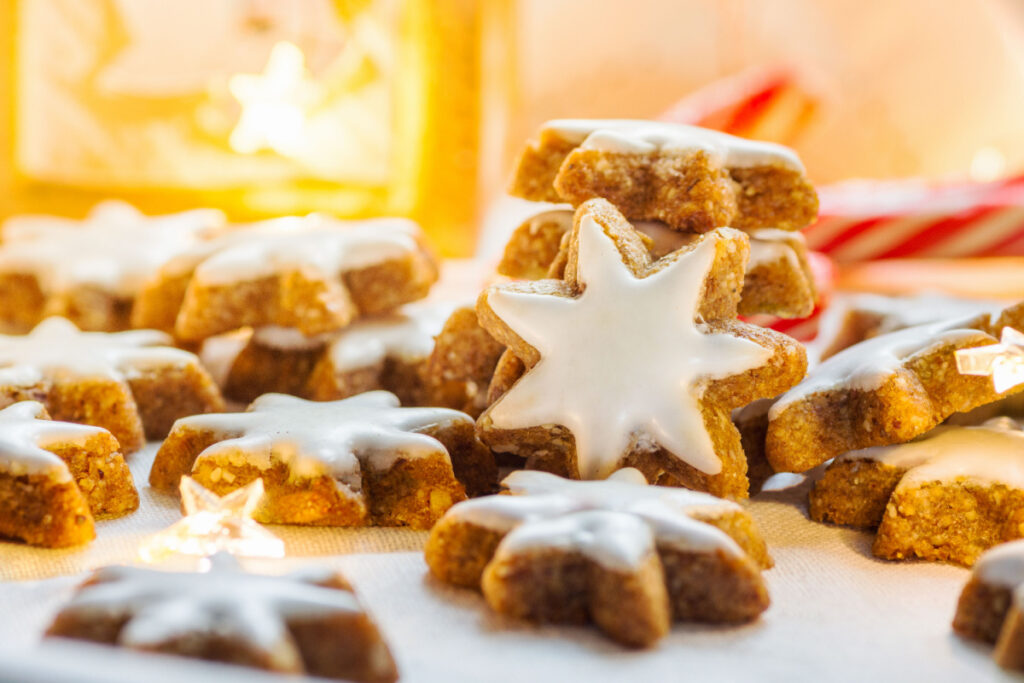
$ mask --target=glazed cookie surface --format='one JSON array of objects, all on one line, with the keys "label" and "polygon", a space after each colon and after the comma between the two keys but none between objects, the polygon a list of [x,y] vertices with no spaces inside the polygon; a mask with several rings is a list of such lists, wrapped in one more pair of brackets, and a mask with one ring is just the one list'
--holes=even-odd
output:
[{"label": "glazed cookie surface", "polygon": [[768,607],[769,598],[759,570],[772,564],[759,532],[748,514],[737,504],[699,492],[648,485],[640,471],[624,468],[607,481],[572,481],[542,472],[519,471],[508,476],[503,483],[512,495],[495,495],[461,503],[453,507],[432,530],[426,549],[426,561],[433,575],[446,583],[480,589],[494,610],[533,621],[566,623],[593,622],[608,636],[628,646],[648,646],[663,637],[674,620],[734,623],[750,621]]},{"label": "glazed cookie surface", "polygon": [[264,523],[305,524],[326,526],[399,525],[427,528],[455,502],[465,499],[467,487],[473,492],[491,490],[496,476],[492,454],[475,439],[472,418],[457,411],[439,408],[403,408],[393,394],[378,390],[338,401],[314,402],[279,394],[267,394],[254,401],[247,412],[197,416],[180,419],[157,453],[150,475],[151,486],[172,491],[185,473],[220,496],[237,489],[261,477],[267,492],[253,518]]},{"label": "glazed cookie surface", "polygon": [[122,516],[138,508],[139,499],[132,478],[116,440],[109,432],[101,428],[50,420],[42,404],[32,401],[24,401],[0,410],[0,535],[45,547],[63,547],[86,543],[94,537],[94,516]]},{"label": "glazed cookie surface", "polygon": [[551,120],[541,127],[537,140],[529,142],[519,158],[510,193],[529,200],[556,202],[566,201],[576,206],[596,197],[607,199],[631,220],[659,220],[676,229],[706,232],[717,227],[801,229],[817,216],[818,200],[798,158],[790,149],[774,144],[741,139],[720,132],[679,124],[634,120],[568,120]]},{"label": "glazed cookie surface", "polygon": [[170,346],[170,337],[153,329],[110,333],[81,331],[66,319],[54,317],[44,320],[27,335],[0,335],[0,403],[7,404],[22,400],[39,400],[54,419],[103,427],[112,433],[126,454],[135,451],[145,443],[146,438],[159,439],[165,437],[173,421],[182,416],[221,410],[223,402],[218,389],[195,355]]},{"label": "glazed cookie surface", "polygon": [[171,572],[131,566],[108,566],[95,571],[57,615],[46,635],[86,640],[138,650],[203,659],[273,671],[373,683],[390,683],[398,678],[393,659],[374,622],[367,616],[344,577],[329,571],[309,571],[280,576],[244,573],[232,557],[223,553],[214,557],[209,572]]},{"label": "glazed cookie surface", "polygon": [[222,230],[226,219],[220,211],[204,209],[159,216],[145,216],[128,204],[117,201],[107,201],[95,206],[87,217],[80,221],[52,216],[20,216],[4,222],[0,247],[0,322],[7,333],[25,333],[47,316],[66,316],[82,329],[100,331],[115,331],[129,328],[132,307],[147,278],[164,263]]},{"label": "glazed cookie surface", "polygon": [[244,327],[275,326],[294,329],[308,336],[338,330],[361,316],[389,312],[404,303],[423,298],[437,278],[437,265],[424,245],[422,232],[414,222],[397,218],[344,221],[314,214],[304,217],[287,217],[233,230],[170,261],[144,287],[133,315],[133,325],[170,331],[183,340],[196,341]]},{"label": "glazed cookie surface", "polygon": [[[737,431],[728,418],[732,409],[781,392],[803,378],[805,359],[802,346],[784,335],[734,320],[747,254],[747,236],[731,229],[718,229],[693,244],[653,262],[640,235],[607,201],[594,199],[578,209],[563,280],[544,280],[495,286],[483,292],[476,306],[482,326],[520,361],[525,372],[481,416],[477,426],[483,440],[495,450],[528,458],[527,466],[579,478],[603,478],[622,467],[637,467],[653,482],[687,486],[719,495],[747,496],[746,462]],[[508,380],[501,362],[494,381]]]},{"label": "glazed cookie surface", "polygon": [[987,331],[1019,316],[1020,305],[1005,310],[994,324],[988,314],[908,328],[868,339],[837,353],[812,369],[801,383],[778,398],[770,409],[766,443],[767,458],[776,471],[803,472],[847,451],[908,441],[927,431],[955,413],[966,412],[1023,390],[1024,384],[1001,394],[994,390],[990,378],[959,374],[954,353],[959,349],[989,345],[998,341]]}]

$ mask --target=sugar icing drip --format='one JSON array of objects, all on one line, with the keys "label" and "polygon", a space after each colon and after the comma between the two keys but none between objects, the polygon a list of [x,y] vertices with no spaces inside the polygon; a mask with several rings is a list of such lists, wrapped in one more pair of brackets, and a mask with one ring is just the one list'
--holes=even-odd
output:
[{"label": "sugar icing drip", "polygon": [[748,140],[712,130],[688,125],[643,120],[599,119],[562,119],[549,121],[542,126],[541,133],[549,132],[583,148],[622,153],[648,153],[656,151],[683,152],[703,150],[719,164],[726,167],[780,166],[804,173],[804,166],[792,150],[778,144]]},{"label": "sugar icing drip", "polygon": [[699,401],[704,381],[736,375],[767,362],[771,352],[752,341],[722,333],[707,334],[696,318],[703,285],[715,257],[716,241],[732,239],[729,231],[716,230],[669,266],[638,279],[623,261],[615,244],[593,217],[584,215],[580,224],[578,262],[582,294],[571,298],[493,288],[486,299],[496,315],[540,353],[541,358],[488,412],[496,428],[513,429],[556,424],[569,428],[575,440],[581,478],[604,478],[614,471],[638,431],[703,472],[715,475],[722,467],[703,422]]}]

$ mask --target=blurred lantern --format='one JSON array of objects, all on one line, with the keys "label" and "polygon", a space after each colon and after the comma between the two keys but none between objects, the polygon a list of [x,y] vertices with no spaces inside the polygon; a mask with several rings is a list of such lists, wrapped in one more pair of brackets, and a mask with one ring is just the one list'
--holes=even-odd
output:
[{"label": "blurred lantern", "polygon": [[502,147],[493,123],[503,121],[510,79],[510,0],[129,0],[15,0],[0,25],[14,26],[14,129],[12,149],[15,194],[0,205],[2,214],[38,210],[79,215],[99,199],[119,195],[151,213],[204,204],[225,209],[235,220],[323,210],[343,217],[401,213],[419,219],[443,252],[466,254],[472,247],[472,228],[481,192],[490,180],[481,159],[483,149]]}]

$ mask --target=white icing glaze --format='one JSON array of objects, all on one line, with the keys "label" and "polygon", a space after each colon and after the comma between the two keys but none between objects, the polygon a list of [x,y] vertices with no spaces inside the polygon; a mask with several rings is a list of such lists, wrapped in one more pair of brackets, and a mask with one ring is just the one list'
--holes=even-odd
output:
[{"label": "white icing glaze", "polygon": [[927,351],[939,345],[957,342],[980,333],[976,330],[960,327],[967,321],[957,320],[936,323],[909,328],[872,338],[854,345],[825,360],[812,370],[802,382],[781,396],[769,411],[769,419],[775,419],[791,404],[814,394],[840,388],[863,391],[870,391],[878,388],[900,367],[903,362],[916,354]]},{"label": "white icing glaze", "polygon": [[494,495],[459,503],[448,511],[447,516],[500,533],[508,533],[499,546],[498,555],[545,548],[582,552],[595,561],[614,569],[634,569],[657,545],[695,551],[719,550],[732,554],[743,553],[733,540],[715,527],[692,519],[689,515],[699,513],[720,514],[741,510],[736,503],[697,491],[648,485],[641,472],[633,468],[623,468],[604,481],[575,481],[538,471],[521,470],[512,473],[502,482],[512,495]]},{"label": "white icing glaze", "polygon": [[229,233],[224,239],[185,258],[184,262],[198,263],[193,276],[203,283],[216,285],[257,279],[292,269],[309,269],[330,277],[347,271],[374,265],[418,251],[419,226],[407,219],[387,218],[352,221],[343,221],[316,214],[300,218],[282,219]]},{"label": "white icing glaze", "polygon": [[714,259],[716,240],[733,240],[729,231],[718,229],[670,266],[644,278],[636,278],[624,262],[615,244],[591,216],[584,216],[580,225],[578,263],[582,294],[571,298],[519,292],[498,286],[491,290],[487,299],[494,313],[540,353],[541,359],[487,412],[497,428],[513,429],[560,424],[574,434],[581,477],[606,478],[618,465],[636,432],[646,433],[660,445],[703,472],[715,475],[722,467],[703,422],[698,403],[705,380],[724,378],[766,363],[771,352],[751,341],[721,333],[709,334],[695,320],[703,283]]},{"label": "white icing glaze", "polygon": [[252,341],[258,345],[282,350],[303,351],[309,351],[324,347],[334,337],[330,332],[316,335],[306,335],[296,329],[277,326],[263,326],[255,330],[252,334]]},{"label": "white icing glaze", "polygon": [[1010,588],[1014,588],[1024,583],[1024,540],[1017,540],[998,545],[983,553],[977,561],[973,569],[973,575],[987,584]]},{"label": "white icing glaze", "polygon": [[10,219],[3,226],[3,243],[0,247],[0,273],[32,273],[45,293],[61,293],[78,286],[91,285],[118,296],[133,297],[153,271],[174,256],[185,251],[223,225],[226,219],[219,210],[202,209],[161,216],[147,217],[123,202],[110,201],[97,204],[86,219],[79,221],[49,216],[27,216]]},{"label": "white icing glaze", "polygon": [[704,151],[719,164],[726,167],[748,167],[768,165],[780,166],[803,173],[804,167],[793,151],[778,144],[748,140],[712,130],[687,125],[643,120],[595,119],[564,119],[548,121],[540,131],[552,133],[573,144],[577,144],[583,148],[622,153],[647,153],[659,150],[674,152]]},{"label": "white icing glaze", "polygon": [[897,490],[916,487],[928,482],[950,482],[960,479],[1002,484],[1013,488],[1024,489],[1024,432],[980,426],[976,427],[951,427],[925,440],[914,442],[911,446],[929,450],[931,454],[926,461],[913,467],[900,481]]},{"label": "white icing glaze", "polygon": [[372,391],[339,401],[315,402],[281,394],[265,394],[252,403],[247,412],[198,415],[180,419],[175,425],[213,431],[224,439],[204,449],[195,462],[197,467],[202,461],[235,462],[238,458],[260,469],[270,469],[276,461],[287,464],[291,478],[304,479],[327,475],[333,477],[354,493],[361,490],[361,464],[383,471],[400,459],[409,459],[438,455],[449,458],[444,446],[433,437],[412,430],[461,422],[472,424],[472,419],[464,413],[444,408],[402,408],[396,395],[383,391]]},{"label": "white icing glaze", "polygon": [[12,405],[0,411],[0,470],[13,476],[32,475],[45,475],[58,482],[67,482],[72,480],[70,472],[62,459],[45,448],[60,443],[81,443],[105,431],[100,428],[38,418],[45,412],[42,404],[32,401],[24,401]]},{"label": "white icing glaze", "polygon": [[125,379],[149,368],[168,366],[186,366],[198,362],[193,354],[168,346],[172,340],[167,334],[153,330],[139,330],[115,333],[83,332],[65,318],[53,317],[40,322],[28,335],[0,335],[0,384],[20,386],[32,385],[55,373],[68,374],[77,378],[94,377]]},{"label": "white icing glaze", "polygon": [[419,303],[404,306],[394,314],[360,320],[339,332],[330,344],[327,352],[335,371],[344,372],[374,365],[389,357],[408,361],[415,361],[428,357],[434,348],[434,337],[441,332],[445,322],[457,306],[449,303]]},{"label": "white icing glaze", "polygon": [[793,268],[800,268],[797,251],[805,249],[805,237],[800,233],[767,228],[748,231],[748,235],[750,239],[750,255],[747,266],[747,273],[756,266],[774,263],[781,260],[788,261]]},{"label": "white icing glaze", "polygon": [[841,332],[848,316],[853,312],[862,312],[880,317],[878,333],[887,333],[921,325],[956,319],[964,319],[983,314],[996,317],[1005,304],[1001,302],[954,297],[941,293],[925,292],[911,296],[888,296],[872,294],[838,294],[833,297],[819,322],[818,333],[813,341],[807,345],[809,358],[816,359],[827,349],[831,347]]},{"label": "white icing glaze", "polygon": [[[292,618],[317,618],[358,614],[363,612],[354,595],[347,591],[313,585],[300,577],[246,574],[228,557],[219,555],[208,573],[159,571],[140,567],[106,567],[96,572],[97,583],[82,587],[61,612],[79,619],[121,617],[127,622],[119,637],[119,644],[131,647],[151,647],[185,636],[199,637],[214,635],[227,639],[237,638],[250,645],[270,652],[293,647],[285,624]],[[290,652],[289,656],[298,658],[298,652]]]}]

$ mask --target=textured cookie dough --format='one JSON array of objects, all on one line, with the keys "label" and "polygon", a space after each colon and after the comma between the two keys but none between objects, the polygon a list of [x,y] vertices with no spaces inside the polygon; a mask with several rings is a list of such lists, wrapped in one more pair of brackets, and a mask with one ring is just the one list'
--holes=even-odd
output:
[{"label": "textured cookie dough", "polygon": [[171,260],[146,284],[137,301],[132,320],[135,327],[149,327],[171,332],[184,341],[196,341],[244,327],[276,326],[295,329],[308,336],[334,331],[363,316],[390,312],[402,304],[425,297],[438,275],[435,260],[426,248],[422,232],[416,224],[403,219],[342,221],[315,214],[300,218],[284,218],[234,230]]},{"label": "textured cookie dough", "polygon": [[817,215],[818,198],[794,152],[776,144],[745,140],[711,130],[664,122],[625,120],[551,120],[541,127],[537,140],[530,141],[520,156],[510,190],[513,195],[536,201],[567,202],[577,206],[592,198],[606,198],[631,220],[659,220],[676,229],[705,232],[724,225],[744,229],[767,228],[797,230],[811,223]]},{"label": "textured cookie dough", "polygon": [[0,410],[0,536],[21,540],[29,544],[47,547],[65,547],[86,543],[95,536],[94,518],[122,515],[137,509],[140,500],[116,439],[102,428],[50,420],[42,404],[26,400]]},{"label": "textured cookie dough", "polygon": [[56,616],[46,635],[77,639],[136,650],[189,657],[295,675],[305,675],[369,683],[391,683],[398,678],[394,661],[376,625],[362,608],[347,581],[340,575],[327,570],[307,570],[280,577],[245,573],[229,554],[215,555],[210,572],[171,572],[131,566],[108,566],[95,571]]},{"label": "textured cookie dough", "polygon": [[185,473],[220,496],[262,477],[266,493],[253,517],[263,523],[350,526],[378,525],[428,528],[454,503],[466,498],[466,489],[476,494],[492,490],[497,476],[492,454],[475,438],[472,418],[460,412],[441,408],[402,408],[394,394],[377,390],[339,401],[315,402],[278,394],[266,394],[255,401],[246,412],[196,416],[179,420],[158,451],[150,475],[150,485],[162,490],[173,491]]},{"label": "textured cookie dough", "polygon": [[592,621],[609,637],[627,646],[648,647],[666,634],[673,620],[740,624],[754,619],[769,606],[769,598],[760,570],[772,566],[761,536],[750,516],[737,504],[698,492],[649,486],[639,470],[621,469],[607,481],[572,481],[542,472],[516,471],[502,482],[512,495],[490,496],[455,505],[432,530],[424,554],[433,576],[448,583],[481,590],[491,607],[501,613],[539,622],[576,623]]}]

